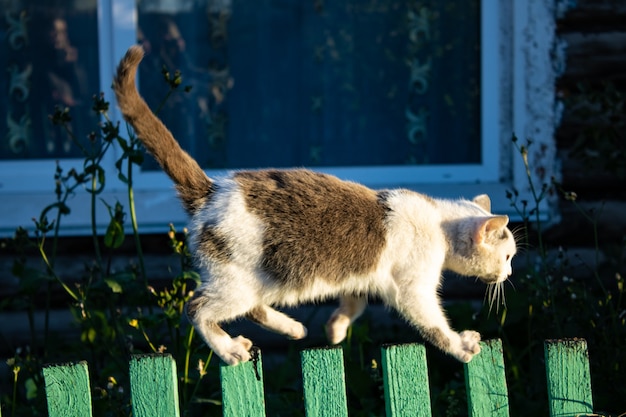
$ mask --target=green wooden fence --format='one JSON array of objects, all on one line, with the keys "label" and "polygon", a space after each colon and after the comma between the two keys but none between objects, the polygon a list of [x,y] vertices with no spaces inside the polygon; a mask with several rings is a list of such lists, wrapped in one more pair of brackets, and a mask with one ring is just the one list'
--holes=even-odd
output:
[{"label": "green wooden fence", "polygon": [[[586,341],[582,339],[545,341],[545,358],[550,416],[588,416],[593,413],[589,365]],[[382,366],[387,416],[431,416],[431,409],[425,347],[420,344],[382,346]],[[307,416],[340,417],[348,415],[346,384],[342,350],[338,348],[307,349],[301,353],[304,407]],[[179,416],[176,365],[170,355],[138,355],[130,360],[130,377],[132,409],[135,417]],[[497,339],[481,342],[482,352],[464,367],[470,416],[509,416],[508,397],[501,341]],[[79,362],[72,364],[48,365],[44,371],[49,417],[91,416],[91,397],[87,363]],[[221,365],[220,372],[224,417],[250,417],[265,416],[265,409],[261,355],[258,351],[257,360],[235,366]]]}]

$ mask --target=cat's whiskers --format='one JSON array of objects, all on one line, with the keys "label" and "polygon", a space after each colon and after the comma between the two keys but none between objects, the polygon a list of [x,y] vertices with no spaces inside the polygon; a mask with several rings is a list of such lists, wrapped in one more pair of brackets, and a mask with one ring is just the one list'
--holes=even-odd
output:
[{"label": "cat's whiskers", "polygon": [[516,246],[517,251],[520,253],[527,251],[531,246],[529,242],[528,242],[526,238],[527,234],[525,229],[523,225],[519,225],[511,230]]},{"label": "cat's whiskers", "polygon": [[526,235],[526,231],[524,226],[522,225],[517,225],[517,226],[511,229],[511,232],[514,237],[516,242],[523,241],[525,240]]},{"label": "cat's whiskers", "polygon": [[502,305],[506,308],[506,302],[504,290],[504,283],[507,281],[502,281],[504,282],[489,283],[486,290],[484,302],[488,300],[489,308],[489,314],[493,310],[494,304],[496,307],[496,313],[499,312],[499,306]]},{"label": "cat's whiskers", "polygon": [[504,282],[508,282],[510,284],[514,291],[516,291],[516,289],[512,280],[508,279]]}]

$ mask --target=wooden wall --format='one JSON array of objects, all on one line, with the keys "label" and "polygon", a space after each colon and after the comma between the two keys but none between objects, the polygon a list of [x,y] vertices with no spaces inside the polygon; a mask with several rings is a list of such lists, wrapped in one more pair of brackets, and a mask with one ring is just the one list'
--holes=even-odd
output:
[{"label": "wooden wall", "polygon": [[[577,0],[575,6],[557,20],[557,34],[566,44],[566,68],[556,84],[556,94],[564,103],[563,118],[556,134],[557,145],[562,166],[562,182],[565,189],[576,192],[581,207],[601,212],[599,225],[603,236],[607,241],[620,242],[626,234],[626,157],[626,133],[626,0]],[[588,223],[577,213],[577,209],[569,201],[561,204],[562,222],[552,229],[549,235],[559,241],[581,245],[590,243]],[[603,100],[593,101],[589,96],[610,90],[610,100],[605,93],[599,94],[613,104],[591,116],[582,111],[585,106],[595,111],[601,108]],[[622,166],[617,168],[606,164],[606,159],[598,156],[608,152],[613,152],[614,165]],[[572,151],[582,136],[587,138],[584,146],[577,156]],[[589,89],[589,94],[581,93],[580,84]],[[594,135],[604,135],[602,139],[592,139]],[[587,157],[587,161],[581,160],[581,151]],[[613,135],[610,140],[606,139],[607,134]],[[612,87],[607,87],[605,83],[611,83]]]}]

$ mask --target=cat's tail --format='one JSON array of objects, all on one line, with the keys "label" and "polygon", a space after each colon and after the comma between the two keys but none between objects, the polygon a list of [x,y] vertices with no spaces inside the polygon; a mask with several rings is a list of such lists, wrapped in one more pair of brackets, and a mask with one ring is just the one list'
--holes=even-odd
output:
[{"label": "cat's tail", "polygon": [[205,173],[194,159],[182,149],[169,130],[153,113],[138,92],[135,83],[137,68],[144,55],[143,47],[136,45],[130,47],[120,62],[114,79],[113,86],[119,107],[125,119],[134,129],[136,135],[142,142],[149,153],[153,155],[163,169],[174,182],[185,209],[190,214],[194,214],[213,191],[213,182]]}]

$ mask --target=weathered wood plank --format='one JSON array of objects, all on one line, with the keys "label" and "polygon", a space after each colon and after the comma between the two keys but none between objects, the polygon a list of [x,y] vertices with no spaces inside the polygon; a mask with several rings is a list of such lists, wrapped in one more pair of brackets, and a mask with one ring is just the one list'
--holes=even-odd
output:
[{"label": "weathered wood plank", "polygon": [[575,7],[570,8],[557,22],[557,30],[561,32],[564,31],[580,31],[586,33],[593,33],[615,31],[623,30],[624,26],[623,22],[626,15],[626,3],[622,1],[610,0],[576,0]]},{"label": "weathered wood plank", "polygon": [[222,362],[220,365],[220,374],[222,391],[223,417],[265,417],[265,405],[263,383],[261,354],[259,349],[253,347],[252,353],[254,358],[250,361],[234,366],[229,366]]},{"label": "weathered wood plank", "polygon": [[88,366],[85,361],[73,364],[50,365],[43,367],[43,374],[45,381],[45,387],[47,399],[48,413],[50,417],[69,417],[92,416],[90,382],[89,384]]},{"label": "weathered wood plank", "polygon": [[547,340],[544,344],[550,415],[554,417],[571,417],[593,413],[593,408],[589,362],[587,344],[584,339],[565,339],[563,340]]},{"label": "weathered wood plank", "polygon": [[382,365],[385,402],[387,417],[412,416],[430,417],[432,415],[425,348],[422,344],[405,344],[401,345],[391,345],[383,346],[381,359]]},{"label": "weathered wood plank", "polygon": [[465,371],[465,380],[467,392],[469,415],[477,417],[486,416],[509,416],[508,394],[505,375],[505,369],[503,357],[502,345],[500,339],[494,339],[481,342],[481,353],[475,356],[470,363],[464,365]]},{"label": "weathered wood plank", "polygon": [[343,353],[340,347],[304,350],[301,355],[303,380],[304,402],[307,417],[344,417],[348,416]]},{"label": "weathered wood plank", "polygon": [[166,416],[179,417],[178,390],[176,364],[171,355],[153,354],[155,355],[137,355],[132,357],[130,361],[130,374],[131,402],[134,417],[143,417]]},{"label": "weathered wood plank", "polygon": [[575,91],[575,85],[582,79],[589,81],[611,80],[615,82],[623,81],[625,77],[623,72],[626,67],[626,31],[610,31],[590,34],[578,32],[564,33],[560,35],[561,39],[567,43],[567,66],[564,73],[558,83],[560,87],[568,87]]}]

